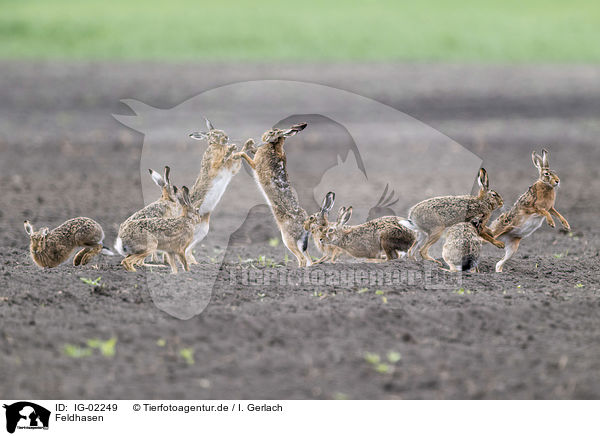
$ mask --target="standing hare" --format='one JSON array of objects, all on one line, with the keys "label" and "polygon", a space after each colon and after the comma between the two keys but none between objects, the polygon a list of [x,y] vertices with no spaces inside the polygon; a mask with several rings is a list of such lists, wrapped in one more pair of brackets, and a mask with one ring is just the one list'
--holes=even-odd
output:
[{"label": "standing hare", "polygon": [[431,246],[436,243],[447,228],[460,222],[467,222],[476,217],[481,217],[482,230],[481,235],[487,241],[500,248],[504,248],[504,243],[498,241],[491,236],[491,232],[486,227],[493,210],[503,205],[503,200],[497,192],[489,189],[489,182],[486,170],[481,168],[479,174],[478,181],[480,188],[478,196],[468,195],[435,197],[423,201],[412,207],[409,211],[408,219],[402,223],[417,232],[417,239],[409,252],[409,256],[414,258],[417,250],[423,259],[439,262],[431,257],[428,252]]},{"label": "standing hare", "polygon": [[53,268],[66,261],[77,247],[83,247],[73,258],[73,266],[85,265],[95,256],[102,251],[106,254],[113,255],[111,251],[103,247],[102,242],[104,238],[103,228],[94,220],[84,217],[70,219],[51,231],[45,227],[35,232],[29,221],[24,221],[24,228],[30,239],[30,254],[35,263],[42,268]]},{"label": "standing hare", "polygon": [[308,246],[308,232],[304,227],[304,223],[308,217],[307,213],[300,205],[296,194],[289,180],[286,164],[286,156],[283,148],[286,138],[294,135],[303,130],[308,124],[300,123],[283,130],[275,128],[266,131],[262,136],[262,142],[256,151],[253,159],[244,150],[242,156],[248,163],[253,170],[255,180],[271,209],[282,236],[282,240],[286,246],[295,256],[300,267],[310,265],[312,262],[307,250]]},{"label": "standing hare", "polygon": [[365,258],[375,260],[381,260],[381,252],[384,252],[387,260],[398,259],[398,251],[406,253],[415,241],[415,235],[412,231],[400,223],[403,218],[391,216],[377,218],[356,226],[345,226],[352,214],[352,206],[340,209],[338,223],[320,230],[321,243],[334,245],[355,258]]},{"label": "standing hare", "polygon": [[127,255],[121,263],[127,271],[135,271],[135,266],[140,265],[147,256],[158,250],[166,253],[172,274],[176,274],[178,270],[176,264],[175,257],[179,258],[185,270],[190,271],[185,255],[185,251],[193,239],[195,227],[201,218],[198,212],[192,205],[187,187],[183,187],[177,194],[177,198],[181,205],[181,213],[179,217],[173,218],[149,218],[131,221],[125,224],[122,234],[122,249]]},{"label": "standing hare", "polygon": [[474,269],[478,272],[478,266],[482,243],[482,239],[480,233],[482,229],[480,218],[474,218],[469,222],[462,222],[455,224],[448,229],[446,235],[446,239],[442,251],[442,257],[449,267],[451,272],[464,271],[470,271]]},{"label": "standing hare", "polygon": [[560,221],[564,229],[570,230],[570,226],[566,219],[554,208],[556,193],[555,189],[560,185],[560,178],[549,168],[549,154],[547,150],[542,150],[542,157],[534,151],[532,155],[533,162],[539,173],[539,178],[525,193],[521,195],[509,211],[499,216],[490,226],[494,237],[506,243],[505,255],[496,265],[496,272],[502,272],[504,264],[514,255],[518,248],[521,239],[528,237],[540,227],[545,219],[550,227],[555,227],[555,223],[551,215],[555,215]]},{"label": "standing hare", "polygon": [[[171,184],[170,177],[170,167],[165,165],[164,174],[164,178],[157,172],[151,169],[149,171],[153,180],[162,190],[160,198],[135,213],[128,218],[120,226],[117,238],[114,247],[117,252],[125,257],[122,247],[122,240],[121,235],[126,223],[135,220],[150,218],[166,218],[178,216],[180,207],[176,199],[176,188]],[[158,261],[156,253],[152,254],[153,261]]]},{"label": "standing hare", "polygon": [[[206,119],[207,132],[195,132],[190,134],[191,138],[198,140],[207,139],[208,147],[203,155],[200,172],[193,186],[190,197],[193,206],[199,209],[199,213],[202,217],[194,231],[194,237],[186,252],[189,263],[193,264],[197,263],[192,253],[194,246],[205,238],[209,230],[210,215],[222,197],[231,180],[241,170],[241,153],[236,151],[236,146],[228,143],[229,139],[224,131],[215,129],[210,121]],[[248,140],[241,151],[244,152],[253,145],[253,140]]]},{"label": "standing hare", "polygon": [[309,216],[304,223],[304,229],[310,232],[313,236],[313,241],[318,249],[323,253],[322,257],[314,263],[319,264],[328,260],[332,263],[335,263],[335,258],[343,251],[334,245],[322,244],[320,235],[321,233],[320,229],[327,227],[331,224],[328,219],[330,211],[334,204],[335,198],[335,193],[329,191],[326,195],[319,211]]}]

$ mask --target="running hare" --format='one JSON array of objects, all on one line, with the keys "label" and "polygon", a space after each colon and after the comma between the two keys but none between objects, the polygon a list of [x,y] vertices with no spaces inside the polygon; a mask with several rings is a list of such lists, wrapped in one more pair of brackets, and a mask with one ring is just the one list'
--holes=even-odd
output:
[{"label": "running hare", "polygon": [[412,207],[409,212],[408,219],[402,223],[417,232],[417,239],[409,252],[409,256],[414,258],[417,250],[423,259],[439,262],[431,257],[428,253],[430,247],[438,241],[445,229],[460,222],[468,222],[475,217],[480,217],[482,229],[481,236],[487,241],[500,248],[504,248],[504,243],[493,238],[488,228],[486,227],[493,210],[503,205],[503,200],[497,192],[489,189],[489,182],[486,169],[480,168],[478,180],[480,188],[478,196],[468,195],[435,197],[421,202]]},{"label": "running hare", "polygon": [[51,231],[45,227],[35,232],[29,221],[24,221],[24,228],[30,239],[30,254],[35,263],[42,268],[53,268],[66,261],[77,247],[83,247],[73,258],[73,266],[85,265],[95,256],[102,251],[106,254],[112,255],[111,251],[103,247],[102,242],[104,238],[103,228],[94,220],[84,217],[70,219]]},{"label": "running hare", "polygon": [[385,253],[387,260],[398,258],[398,251],[407,252],[414,242],[415,237],[414,232],[399,223],[403,218],[393,216],[381,217],[359,225],[349,226],[344,225],[349,221],[352,214],[352,206],[340,209],[338,223],[321,230],[321,243],[335,245],[353,257],[381,260],[381,251]]},{"label": "running hare", "polygon": [[198,211],[192,206],[187,187],[183,187],[177,194],[177,198],[181,205],[181,213],[179,217],[173,218],[149,218],[131,221],[125,224],[122,234],[122,248],[127,255],[121,263],[127,271],[135,271],[135,266],[140,265],[147,256],[158,250],[166,253],[168,262],[171,267],[171,273],[176,274],[178,270],[176,264],[175,257],[179,258],[185,270],[190,271],[185,255],[185,251],[193,239],[194,229],[200,219]]},{"label": "running hare", "polygon": [[480,233],[482,229],[480,218],[474,218],[469,222],[462,222],[455,224],[448,229],[442,251],[442,257],[449,267],[451,272],[464,271],[470,271],[473,269],[478,272],[478,266],[482,243]]},{"label": "running hare", "polygon": [[266,131],[262,136],[262,142],[256,151],[253,159],[244,151],[242,155],[254,171],[254,177],[259,187],[271,209],[276,221],[285,245],[296,257],[300,267],[311,265],[311,260],[307,250],[309,233],[304,227],[304,223],[308,217],[307,213],[300,205],[296,194],[289,180],[286,165],[286,155],[283,147],[285,140],[303,130],[308,124],[300,123],[283,130],[275,128]]},{"label": "running hare", "polygon": [[[241,170],[241,152],[237,152],[236,146],[228,143],[229,139],[224,131],[215,129],[211,122],[206,118],[207,132],[195,132],[190,134],[191,138],[198,140],[207,140],[209,146],[204,153],[202,160],[200,172],[193,186],[190,196],[191,201],[194,207],[198,208],[202,217],[194,231],[194,237],[186,252],[186,256],[191,264],[197,263],[192,253],[193,247],[205,238],[209,230],[209,222],[211,213],[219,202],[231,180]],[[242,153],[246,151],[255,143],[249,139],[242,149]]]},{"label": "running hare", "polygon": [[570,226],[566,219],[554,208],[556,193],[555,189],[560,185],[560,179],[554,172],[549,169],[549,154],[547,150],[542,150],[542,157],[534,151],[532,155],[533,162],[539,173],[539,178],[525,193],[521,195],[509,211],[499,216],[490,226],[494,237],[506,243],[505,255],[496,265],[496,272],[502,272],[504,264],[514,255],[518,248],[521,239],[528,237],[540,227],[545,219],[550,227],[555,227],[555,223],[551,215],[555,215],[560,221],[564,229],[570,230]]},{"label": "running hare", "polygon": [[[327,227],[331,224],[328,219],[330,211],[334,204],[335,198],[335,193],[329,191],[326,195],[319,211],[313,214],[306,219],[304,223],[304,229],[308,231],[312,234],[315,245],[323,254],[321,258],[313,263],[318,264],[328,260],[332,263],[335,263],[335,258],[343,251],[335,246],[321,243],[321,229]],[[339,218],[343,217],[340,213]]]}]

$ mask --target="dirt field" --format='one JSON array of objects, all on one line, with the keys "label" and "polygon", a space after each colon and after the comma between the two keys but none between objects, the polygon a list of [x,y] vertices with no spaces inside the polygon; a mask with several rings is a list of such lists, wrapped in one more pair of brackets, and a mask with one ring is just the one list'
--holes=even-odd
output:
[{"label": "dirt field", "polygon": [[[273,65],[113,63],[76,64],[0,62],[0,180],[3,188],[0,203],[0,391],[5,398],[146,398],[213,399],[222,398],[315,399],[509,399],[600,398],[600,305],[598,279],[600,260],[599,204],[600,68],[559,66],[359,65]],[[418,119],[446,134],[483,159],[493,185],[510,205],[538,176],[530,161],[531,149],[544,146],[551,150],[551,165],[562,178],[556,207],[571,223],[572,234],[542,226],[522,247],[501,275],[491,272],[502,252],[487,246],[480,273],[466,274],[459,288],[425,289],[422,281],[372,286],[326,284],[322,278],[357,266],[348,260],[318,267],[312,283],[258,285],[230,279],[271,270],[297,277],[294,262],[277,268],[261,265],[259,255],[282,264],[286,249],[267,242],[278,235],[265,205],[252,210],[253,216],[226,247],[206,241],[200,265],[191,273],[176,276],[182,293],[193,292],[204,271],[220,272],[210,303],[203,314],[183,322],[156,308],[146,285],[146,275],[163,277],[163,273],[124,273],[117,257],[101,257],[91,265],[77,269],[68,264],[49,271],[38,270],[28,256],[23,220],[52,227],[71,217],[83,215],[97,219],[105,228],[108,244],[114,240],[118,224],[143,204],[139,170],[143,136],[119,124],[110,114],[131,114],[118,100],[131,97],[163,109],[171,107],[202,91],[237,81],[273,78],[309,81],[344,89],[381,101]],[[360,267],[365,274],[420,273],[424,268],[418,262],[401,261]],[[114,356],[93,349],[90,356],[86,340],[117,338]],[[402,215],[420,194],[411,190],[402,193],[397,212]],[[225,263],[213,262],[210,256],[225,251]],[[444,185],[431,169],[431,186]],[[97,286],[84,283],[79,278],[102,279]],[[394,160],[382,172],[396,172]],[[316,163],[303,156],[308,167]],[[290,153],[289,162],[301,160]],[[255,263],[238,263],[253,257]]]}]

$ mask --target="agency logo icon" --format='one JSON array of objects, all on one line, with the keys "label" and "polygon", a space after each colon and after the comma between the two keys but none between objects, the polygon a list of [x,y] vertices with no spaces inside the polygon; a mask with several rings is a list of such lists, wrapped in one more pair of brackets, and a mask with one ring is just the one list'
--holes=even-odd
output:
[{"label": "agency logo icon", "polygon": [[21,401],[8,405],[4,405],[6,417],[6,429],[10,434],[14,433],[16,429],[48,429],[51,412],[45,408],[32,402]]}]

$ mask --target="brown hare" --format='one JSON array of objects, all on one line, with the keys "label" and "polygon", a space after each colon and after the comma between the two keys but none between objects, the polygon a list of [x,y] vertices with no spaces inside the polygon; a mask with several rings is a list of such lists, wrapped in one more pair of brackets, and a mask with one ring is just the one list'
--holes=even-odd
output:
[{"label": "brown hare", "polygon": [[376,218],[360,225],[346,226],[352,214],[352,206],[340,209],[338,223],[320,229],[321,244],[334,245],[353,257],[375,260],[381,260],[381,253],[384,252],[387,260],[398,259],[398,252],[406,253],[414,242],[415,238],[414,232],[400,223],[403,218],[392,216]]},{"label": "brown hare", "polygon": [[[313,241],[315,245],[323,255],[320,259],[314,262],[314,264],[319,264],[328,261],[335,264],[335,259],[342,251],[341,249],[335,246],[321,243],[320,230],[322,228],[328,227],[330,223],[328,219],[329,213],[333,206],[335,201],[335,193],[330,192],[326,194],[321,207],[319,211],[309,216],[304,223],[304,229],[310,232],[313,236]],[[342,218],[341,214],[338,218]]]},{"label": "brown hare", "polygon": [[521,239],[528,237],[540,227],[545,219],[550,227],[555,227],[555,223],[551,215],[555,215],[560,221],[564,229],[570,230],[570,226],[566,219],[554,208],[556,193],[555,189],[560,185],[560,178],[549,168],[549,154],[547,150],[542,150],[542,157],[534,151],[532,155],[533,162],[539,173],[539,178],[525,193],[521,195],[509,211],[500,215],[490,226],[494,237],[506,243],[505,255],[496,265],[496,272],[502,272],[504,264],[514,255],[518,248]]},{"label": "brown hare", "polygon": [[193,238],[195,227],[200,219],[198,211],[192,206],[187,187],[183,187],[177,194],[177,198],[181,205],[181,213],[179,217],[173,218],[149,218],[130,221],[125,224],[122,234],[122,248],[126,255],[125,259],[121,262],[127,271],[135,271],[135,266],[140,265],[147,256],[158,250],[165,252],[173,275],[178,272],[175,257],[179,258],[185,270],[189,272],[189,266],[186,259],[185,252]]},{"label": "brown hare", "polygon": [[[206,119],[207,132],[191,132],[190,137],[197,140],[207,140],[208,146],[203,155],[200,172],[191,190],[190,197],[193,206],[197,208],[202,217],[195,229],[193,241],[189,246],[186,253],[188,260],[192,265],[197,263],[192,253],[194,246],[205,238],[209,230],[210,215],[222,197],[231,180],[241,170],[241,153],[236,151],[236,146],[229,143],[228,135],[224,131],[215,129],[210,120]],[[255,142],[248,140],[242,149],[242,153],[252,147]]]},{"label": "brown hare", "polygon": [[[161,188],[161,197],[157,200],[149,204],[129,217],[125,222],[120,225],[118,235],[114,247],[117,252],[123,256],[126,256],[122,250],[122,243],[121,234],[126,223],[134,220],[150,218],[163,218],[174,217],[178,215],[180,211],[180,207],[176,197],[176,188],[171,184],[170,177],[170,167],[165,165],[164,174],[164,178],[157,172],[151,169],[149,171],[153,181]],[[152,261],[158,261],[157,254],[152,253]]]},{"label": "brown hare", "polygon": [[280,231],[284,244],[295,256],[300,267],[311,265],[312,261],[308,253],[308,232],[304,227],[304,223],[308,217],[307,213],[300,205],[296,194],[289,180],[286,164],[286,155],[283,147],[286,139],[303,130],[308,125],[305,123],[299,123],[287,129],[280,129],[274,128],[267,131],[262,135],[262,142],[256,150],[253,159],[244,151],[242,156],[248,163],[253,170],[255,180],[271,209]]},{"label": "brown hare", "polygon": [[73,258],[73,266],[85,265],[95,256],[102,251],[106,254],[113,255],[111,251],[103,247],[102,242],[104,238],[103,228],[95,221],[86,217],[78,217],[70,219],[51,231],[45,227],[35,232],[29,221],[24,221],[24,228],[30,239],[30,254],[35,263],[42,268],[53,268],[66,261],[76,248],[83,247]]},{"label": "brown hare", "polygon": [[486,170],[481,168],[479,174],[478,181],[480,188],[477,196],[469,195],[435,197],[421,202],[411,208],[408,215],[408,219],[402,223],[417,232],[417,239],[409,252],[409,256],[415,258],[417,250],[423,259],[439,262],[431,257],[428,252],[431,246],[437,242],[447,228],[460,222],[468,222],[475,217],[480,217],[482,229],[481,236],[487,241],[500,248],[504,248],[504,243],[496,240],[491,236],[491,232],[487,228],[487,224],[493,211],[503,205],[502,197],[496,192],[489,189],[489,182]]},{"label": "brown hare", "polygon": [[481,219],[477,217],[468,222],[462,222],[455,224],[448,229],[446,233],[446,239],[443,246],[442,253],[443,260],[448,264],[450,272],[478,270],[478,266],[482,243],[482,239],[480,233],[482,229],[481,224]]}]

